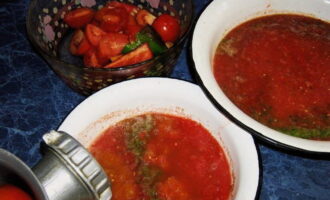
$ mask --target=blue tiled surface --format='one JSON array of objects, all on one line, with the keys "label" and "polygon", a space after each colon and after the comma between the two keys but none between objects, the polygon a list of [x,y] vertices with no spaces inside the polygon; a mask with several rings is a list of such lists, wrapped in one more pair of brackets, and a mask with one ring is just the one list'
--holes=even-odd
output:
[{"label": "blue tiled surface", "polygon": [[[29,0],[0,0],[0,7],[0,147],[8,150],[19,157],[31,167],[40,159],[39,146],[42,134],[57,127],[68,113],[85,98],[74,92],[70,89],[55,75],[41,58],[35,53],[26,37],[25,20]],[[263,172],[260,195],[258,199],[268,200],[330,200],[330,158],[317,159],[306,155],[294,155],[262,144],[257,140],[257,145],[260,150]],[[171,76],[194,82],[188,63],[189,57],[186,49],[182,54]],[[211,1],[207,0],[195,0],[196,12],[198,13]]]}]

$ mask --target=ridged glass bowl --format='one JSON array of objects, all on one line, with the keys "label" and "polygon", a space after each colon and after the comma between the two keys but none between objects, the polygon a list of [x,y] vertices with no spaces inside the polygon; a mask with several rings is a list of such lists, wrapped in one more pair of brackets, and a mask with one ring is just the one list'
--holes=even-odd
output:
[{"label": "ridged glass bowl", "polygon": [[150,76],[168,76],[174,67],[182,49],[193,21],[193,9],[192,0],[160,0],[159,2],[154,0],[120,0],[120,2],[129,3],[145,9],[157,16],[163,13],[167,13],[180,19],[181,33],[180,37],[174,45],[165,52],[147,61],[133,65],[123,67],[111,68],[95,68],[83,66],[81,59],[71,56],[68,50],[68,40],[71,30],[63,21],[65,13],[78,7],[88,7],[96,9],[108,2],[107,0],[32,0],[30,4],[27,19],[27,30],[30,41],[59,77],[63,79],[65,83],[80,94],[89,95],[109,85],[125,80],[137,77]]}]

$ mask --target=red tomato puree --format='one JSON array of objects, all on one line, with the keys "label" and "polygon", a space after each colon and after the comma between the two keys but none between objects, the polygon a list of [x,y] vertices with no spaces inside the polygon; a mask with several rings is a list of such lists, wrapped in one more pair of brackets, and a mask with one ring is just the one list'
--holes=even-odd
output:
[{"label": "red tomato puree", "polygon": [[297,15],[281,14],[257,18],[244,23],[233,29],[219,44],[214,59],[214,74],[218,83],[226,95],[243,111],[255,119],[268,126],[288,134],[304,138],[326,140],[330,140],[330,24],[317,19]]},{"label": "red tomato puree", "polygon": [[192,120],[175,116],[162,114],[149,113],[124,120],[109,128],[91,145],[89,149],[106,171],[110,181],[113,194],[112,200],[230,200],[233,184],[233,180],[230,166],[225,153],[218,143],[202,125]]}]

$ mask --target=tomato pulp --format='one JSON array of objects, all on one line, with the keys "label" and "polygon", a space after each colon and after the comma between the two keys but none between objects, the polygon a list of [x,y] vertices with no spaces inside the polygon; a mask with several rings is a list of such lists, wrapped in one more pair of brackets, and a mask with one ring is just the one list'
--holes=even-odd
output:
[{"label": "tomato pulp", "polygon": [[108,128],[89,148],[92,153],[105,170],[112,184],[113,200],[150,200],[154,199],[163,200],[226,200],[230,199],[233,184],[233,180],[229,163],[225,153],[218,143],[202,125],[192,120],[175,116],[156,113],[148,113],[121,121],[115,125]]},{"label": "tomato pulp", "polygon": [[23,190],[13,185],[5,184],[0,186],[0,199],[3,200],[32,200],[31,196]]},{"label": "tomato pulp", "polygon": [[255,119],[268,126],[288,134],[304,138],[330,140],[330,24],[317,19],[297,15],[281,14],[257,18],[242,24],[231,31],[220,43],[214,57],[214,74],[218,83],[226,95],[243,111]]}]

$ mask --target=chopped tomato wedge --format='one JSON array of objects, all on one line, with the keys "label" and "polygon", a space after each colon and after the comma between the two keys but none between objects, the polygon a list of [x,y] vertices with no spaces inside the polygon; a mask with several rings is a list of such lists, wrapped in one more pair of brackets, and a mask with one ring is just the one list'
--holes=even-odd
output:
[{"label": "chopped tomato wedge", "polygon": [[105,32],[100,28],[94,25],[90,24],[89,23],[86,27],[86,36],[90,43],[94,46],[98,46],[99,43],[102,37],[108,33]]},{"label": "chopped tomato wedge", "polygon": [[138,25],[137,21],[136,20],[135,16],[130,15],[129,14],[128,19],[127,25]]},{"label": "chopped tomato wedge", "polygon": [[94,18],[97,22],[101,22],[103,18],[103,17],[106,13],[109,8],[105,7],[104,7],[100,9],[96,12],[96,13],[94,17]]},{"label": "chopped tomato wedge", "polygon": [[151,59],[153,56],[153,54],[149,47],[147,43],[146,43],[144,44],[143,44],[139,47],[133,51],[129,52],[129,53],[124,55],[118,59],[111,63],[105,66],[105,68],[111,68],[124,66],[136,64]]},{"label": "chopped tomato wedge", "polygon": [[143,27],[142,27],[138,25],[128,25],[125,31],[125,34],[127,34],[129,38],[130,41],[132,42],[136,40],[136,35],[141,31]]},{"label": "chopped tomato wedge", "polygon": [[129,15],[128,22],[128,23],[124,32],[126,34],[129,36],[129,40],[132,41],[134,41],[136,38],[136,34],[142,30],[143,26],[140,26],[137,22],[135,16]]},{"label": "chopped tomato wedge", "polygon": [[94,16],[95,12],[95,11],[89,8],[78,8],[68,12],[64,17],[64,22],[67,23],[70,27],[75,28],[81,28],[85,26],[89,23],[90,23]]},{"label": "chopped tomato wedge", "polygon": [[136,13],[139,9],[138,7],[131,4],[123,3],[116,1],[110,1],[112,2],[108,2],[106,5],[106,7],[113,8],[119,8],[117,7],[124,8],[129,14],[133,14],[133,16],[135,12]]},{"label": "chopped tomato wedge", "polygon": [[152,25],[154,21],[156,18],[155,16],[148,11],[143,9],[141,10],[139,10],[136,16],[137,23],[142,26],[151,25]]},{"label": "chopped tomato wedge", "polygon": [[97,53],[96,49],[95,48],[90,50],[84,55],[84,62],[85,66],[92,67],[101,67],[107,63],[108,61],[108,59],[104,58],[98,56]]},{"label": "chopped tomato wedge", "polygon": [[109,32],[119,32],[124,30],[128,22],[128,17],[129,15],[125,8],[111,8],[105,7],[103,8],[102,8],[96,13],[95,18],[100,24],[100,26],[104,31]]},{"label": "chopped tomato wedge", "polygon": [[127,45],[129,41],[127,35],[118,33],[109,33],[102,37],[98,46],[98,52],[97,52],[100,57],[109,59],[120,54],[125,46],[126,45]]},{"label": "chopped tomato wedge", "polygon": [[70,44],[70,52],[74,55],[82,55],[86,53],[86,52],[92,48],[92,46],[89,42],[87,38],[86,38],[84,33],[81,29],[77,29],[74,33],[71,39]]},{"label": "chopped tomato wedge", "polygon": [[164,42],[175,42],[178,38],[180,35],[180,25],[178,20],[174,17],[170,15],[166,14],[162,14],[156,19],[152,25],[152,26],[161,37]]}]

